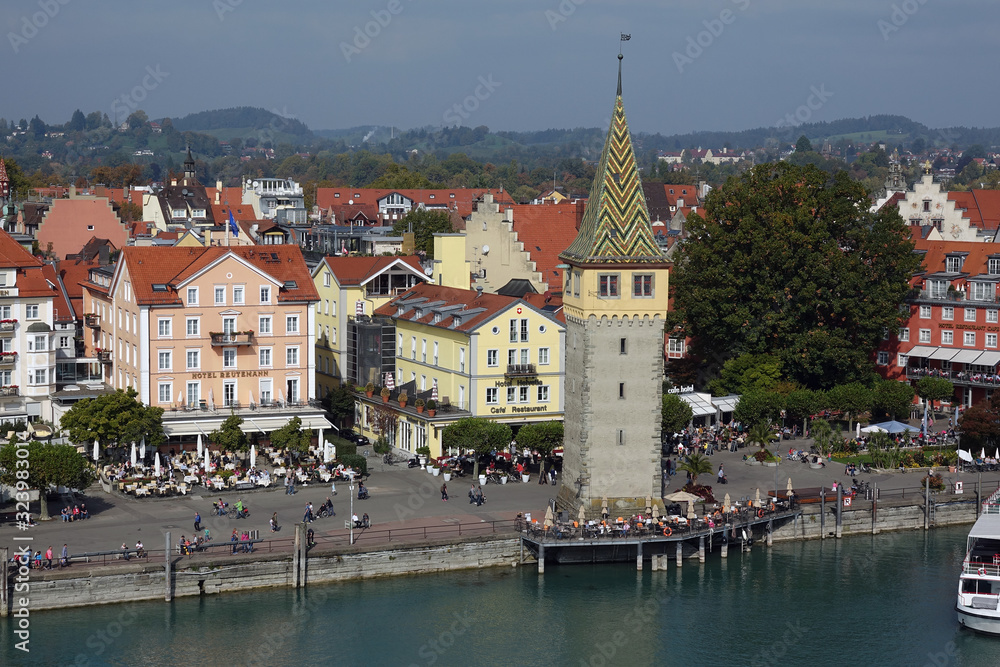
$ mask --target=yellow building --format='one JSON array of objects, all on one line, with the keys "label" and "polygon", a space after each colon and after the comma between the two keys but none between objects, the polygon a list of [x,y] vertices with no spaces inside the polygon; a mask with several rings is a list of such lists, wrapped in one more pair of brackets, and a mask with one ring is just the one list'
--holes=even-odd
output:
[{"label": "yellow building", "polygon": [[[356,324],[370,325],[373,311],[427,278],[416,257],[341,257],[327,256],[312,271],[313,282],[320,297],[316,307],[316,360],[317,396],[321,398],[343,382],[365,385],[371,378],[367,377],[367,364],[358,362],[358,339],[364,347],[365,331],[359,332]],[[376,327],[377,335],[381,335],[381,330]]]},{"label": "yellow building", "polygon": [[[393,320],[395,327],[395,371],[392,378],[393,389],[386,403],[377,391],[370,397],[360,392],[358,423],[363,434],[376,440],[380,415],[391,412],[397,424],[386,436],[396,448],[410,452],[423,445],[430,446],[432,457],[441,455],[440,431],[455,420],[470,416],[489,418],[509,424],[513,429],[530,422],[563,419],[564,325],[557,310],[546,304],[541,294],[518,298],[422,283],[376,310],[375,315]],[[438,397],[435,415],[416,405],[416,400],[429,401],[436,391]],[[399,393],[405,391],[408,399],[404,407],[399,404]]]}]

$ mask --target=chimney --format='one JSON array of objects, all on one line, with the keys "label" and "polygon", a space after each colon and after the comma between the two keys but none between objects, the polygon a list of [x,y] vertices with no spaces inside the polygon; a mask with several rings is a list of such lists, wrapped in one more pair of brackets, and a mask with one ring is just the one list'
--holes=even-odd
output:
[{"label": "chimney", "polygon": [[110,250],[107,245],[103,245],[98,248],[98,260],[99,266],[105,266],[109,265],[110,261]]},{"label": "chimney", "polygon": [[216,184],[215,203],[218,206],[221,202],[221,195],[223,186],[221,180],[217,180]]},{"label": "chimney", "polygon": [[504,222],[513,223],[513,208],[508,206],[505,210]]},{"label": "chimney", "polygon": [[476,287],[477,297],[475,298],[479,299],[483,294],[483,290],[482,286],[478,286]]}]

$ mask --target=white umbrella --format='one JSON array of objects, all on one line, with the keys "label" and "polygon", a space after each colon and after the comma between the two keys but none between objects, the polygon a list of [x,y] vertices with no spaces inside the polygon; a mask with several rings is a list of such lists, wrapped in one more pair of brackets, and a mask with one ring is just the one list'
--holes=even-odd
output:
[{"label": "white umbrella", "polygon": [[184,402],[184,398],[183,391],[180,391],[178,395],[178,401],[177,399],[178,404],[183,404]]},{"label": "white umbrella", "polygon": [[980,459],[984,459],[986,458],[985,449],[984,447],[981,451],[980,458]]},{"label": "white umbrella", "polygon": [[136,443],[133,442],[131,448],[130,460],[133,467],[135,467],[137,460],[137,456]]},{"label": "white umbrella", "polygon": [[999,460],[1000,460],[1000,447],[998,447],[995,453],[994,459],[995,458]]},{"label": "white umbrella", "polygon": [[250,467],[253,468],[255,467],[256,457],[256,450],[255,445],[251,445],[250,456]]},{"label": "white umbrella", "polygon": [[330,463],[332,459],[331,452],[332,445],[328,442],[324,441],[323,445],[324,459],[324,463]]},{"label": "white umbrella", "polygon": [[724,502],[723,512],[727,514],[729,513],[731,504],[731,498],[729,493],[725,493]]},{"label": "white umbrella", "polygon": [[856,437],[860,439],[861,431],[861,426],[859,421],[856,425]]},{"label": "white umbrella", "polygon": [[252,390],[248,392],[249,394],[249,403],[250,405],[254,405],[254,396]]},{"label": "white umbrella", "polygon": [[210,467],[209,452],[207,448],[205,448],[204,453],[204,469],[206,473],[210,473]]},{"label": "white umbrella", "polygon": [[146,446],[145,441],[143,436],[141,440],[139,457],[144,460],[146,455]]},{"label": "white umbrella", "polygon": [[95,461],[96,462],[99,458],[99,442],[95,439],[94,443],[93,444],[93,457]]},{"label": "white umbrella", "polygon": [[690,521],[696,518],[696,515],[694,509],[694,501],[688,501],[688,508],[687,517]]},{"label": "white umbrella", "polygon": [[439,401],[438,394],[438,386],[436,380],[433,385],[432,390],[431,399],[435,401]]},{"label": "white umbrella", "polygon": [[203,453],[203,448],[202,435],[199,433],[197,436],[197,454],[200,459]]},{"label": "white umbrella", "polygon": [[210,386],[209,391],[209,403],[210,407],[214,410],[215,406],[214,401],[214,393],[212,388]]},{"label": "white umbrella", "polygon": [[385,380],[385,387],[391,390],[395,388],[394,381],[394,373],[386,373]]},{"label": "white umbrella", "polygon": [[755,497],[755,506],[758,507],[761,505],[760,489],[757,486]]},{"label": "white umbrella", "polygon": [[155,454],[154,460],[155,476],[158,477],[161,475],[161,464],[160,455],[158,451]]}]

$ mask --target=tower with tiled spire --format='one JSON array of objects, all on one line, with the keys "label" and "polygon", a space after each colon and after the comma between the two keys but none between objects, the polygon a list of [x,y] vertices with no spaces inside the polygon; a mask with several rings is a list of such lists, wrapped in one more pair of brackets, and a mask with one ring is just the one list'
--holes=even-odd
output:
[{"label": "tower with tiled spire", "polygon": [[0,158],[0,203],[10,197],[10,180],[7,173],[5,163],[1,155]]},{"label": "tower with tiled spire", "polygon": [[564,313],[566,318],[565,397],[565,438],[562,483],[559,493],[559,508],[577,511],[582,503],[590,514],[598,514],[606,497],[611,513],[646,507],[646,496],[661,497],[660,435],[664,349],[664,320],[667,312],[668,263],[655,241],[634,154],[621,97],[621,58],[619,54],[618,88],[611,123],[576,240],[561,254],[564,272]]}]

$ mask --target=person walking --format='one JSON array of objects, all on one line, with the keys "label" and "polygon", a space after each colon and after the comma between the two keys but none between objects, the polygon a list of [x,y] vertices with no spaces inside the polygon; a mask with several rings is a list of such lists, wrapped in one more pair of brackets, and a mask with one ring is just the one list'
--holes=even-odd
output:
[{"label": "person walking", "polygon": [[45,569],[51,570],[52,568],[53,549],[51,545],[49,545],[45,553],[45,560],[46,558]]},{"label": "person walking", "polygon": [[60,567],[67,567],[69,564],[68,545],[64,543],[61,553],[60,563]]},{"label": "person walking", "polygon": [[441,491],[441,495],[442,501],[448,501],[448,496],[447,487],[446,483],[443,483],[440,490]]},{"label": "person walking", "polygon": [[331,480],[331,494],[335,496],[337,493],[336,488],[335,481],[332,477]]},{"label": "person walking", "polygon": [[271,532],[276,532],[278,528],[278,524],[277,513],[275,512],[272,516],[270,520],[270,526]]},{"label": "person walking", "polygon": [[196,512],[194,520],[194,529],[197,533],[201,531],[201,519],[200,512]]}]

